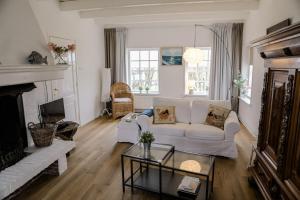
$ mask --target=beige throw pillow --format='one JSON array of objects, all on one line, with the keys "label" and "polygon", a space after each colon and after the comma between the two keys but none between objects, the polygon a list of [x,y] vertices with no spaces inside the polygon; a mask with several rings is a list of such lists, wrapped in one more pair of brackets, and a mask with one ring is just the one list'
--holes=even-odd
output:
[{"label": "beige throw pillow", "polygon": [[209,107],[207,116],[206,120],[206,124],[214,126],[220,128],[224,130],[224,125],[225,121],[227,118],[231,110],[228,109],[224,107],[214,105],[210,104]]},{"label": "beige throw pillow", "polygon": [[156,124],[174,124],[175,122],[175,106],[155,106],[154,109],[154,119],[153,123]]}]

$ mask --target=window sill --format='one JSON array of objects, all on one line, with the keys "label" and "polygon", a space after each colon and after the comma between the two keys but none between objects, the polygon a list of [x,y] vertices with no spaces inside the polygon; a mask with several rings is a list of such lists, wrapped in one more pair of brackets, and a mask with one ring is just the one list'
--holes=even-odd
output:
[{"label": "window sill", "polygon": [[244,96],[240,96],[239,99],[243,101],[245,103],[249,105],[251,105],[251,98]]},{"label": "window sill", "polygon": [[208,98],[208,95],[194,94],[185,94],[184,97],[204,97]]}]

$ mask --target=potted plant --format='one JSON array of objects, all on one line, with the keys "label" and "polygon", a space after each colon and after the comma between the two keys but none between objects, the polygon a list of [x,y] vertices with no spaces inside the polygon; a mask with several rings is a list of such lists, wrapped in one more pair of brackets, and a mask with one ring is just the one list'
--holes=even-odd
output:
[{"label": "potted plant", "polygon": [[144,149],[145,158],[146,156],[147,158],[150,154],[151,143],[155,141],[155,139],[153,135],[154,134],[149,131],[145,131],[147,132],[143,132],[140,137],[139,142],[142,143],[143,143]]},{"label": "potted plant", "polygon": [[149,92],[150,88],[151,87],[147,86],[145,88],[147,95]]},{"label": "potted plant", "polygon": [[246,84],[247,79],[244,79],[241,74],[242,73],[238,73],[237,78],[233,81],[234,85],[234,86],[238,88],[243,95],[243,91],[245,87],[245,82]]},{"label": "potted plant", "polygon": [[142,93],[143,87],[141,86],[139,86],[139,90],[141,94]]}]

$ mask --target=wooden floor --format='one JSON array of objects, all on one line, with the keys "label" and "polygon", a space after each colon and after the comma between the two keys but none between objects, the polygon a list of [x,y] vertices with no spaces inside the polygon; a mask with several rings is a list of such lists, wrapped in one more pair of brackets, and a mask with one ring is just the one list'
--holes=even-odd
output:
[{"label": "wooden floor", "polygon": [[[121,143],[117,143],[117,136],[115,131],[118,121],[114,121],[105,119],[98,119],[81,128],[75,138],[77,146],[68,159],[68,169],[61,177],[42,176],[16,198],[22,200],[30,199],[35,200],[45,199],[50,200],[74,200],[78,199],[91,200],[128,200],[150,200],[159,199],[156,195],[136,190],[132,195],[129,188],[123,195],[121,183],[120,154],[131,144]],[[248,173],[246,169],[249,160],[251,148],[251,144],[255,143],[254,139],[243,126],[242,129],[237,135],[236,140],[239,154],[238,159],[216,158],[216,169],[213,199],[224,200],[229,200],[233,199],[242,200],[251,200],[256,199],[255,192],[247,183]]]}]

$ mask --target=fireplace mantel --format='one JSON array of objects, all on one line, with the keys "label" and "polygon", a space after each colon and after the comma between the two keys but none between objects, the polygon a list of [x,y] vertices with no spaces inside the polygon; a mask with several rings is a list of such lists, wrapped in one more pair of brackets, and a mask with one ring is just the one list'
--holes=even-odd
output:
[{"label": "fireplace mantel", "polygon": [[63,79],[64,77],[64,71],[68,69],[71,66],[67,65],[33,65],[25,64],[23,65],[0,65],[0,86],[12,85],[19,84],[34,82]]}]

